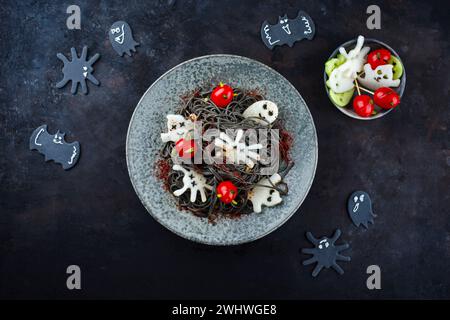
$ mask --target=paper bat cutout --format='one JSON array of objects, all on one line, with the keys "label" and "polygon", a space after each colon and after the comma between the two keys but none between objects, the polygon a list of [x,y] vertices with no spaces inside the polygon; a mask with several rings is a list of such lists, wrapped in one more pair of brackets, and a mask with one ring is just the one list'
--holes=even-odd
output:
[{"label": "paper bat cutout", "polygon": [[139,43],[134,40],[131,29],[127,22],[123,21],[117,21],[110,27],[109,34],[109,39],[112,45],[114,50],[121,56],[123,56],[125,52],[128,56],[132,56],[131,51],[136,52],[136,46],[139,46]]},{"label": "paper bat cutout", "polygon": [[279,17],[278,23],[274,25],[269,24],[267,20],[262,23],[261,30],[261,37],[263,42],[269,49],[273,49],[275,46],[279,46],[287,44],[291,48],[295,42],[305,39],[312,40],[315,34],[315,24],[309,15],[305,11],[300,11],[295,19],[289,19],[286,13],[283,17]]},{"label": "paper bat cutout", "polygon": [[373,224],[375,215],[373,213],[371,200],[369,196],[366,192],[362,191],[356,191],[351,194],[348,200],[347,209],[351,219],[355,226],[358,227],[362,224],[368,230],[368,223]]},{"label": "paper bat cutout", "polygon": [[61,164],[64,169],[67,170],[73,167],[78,161],[80,153],[80,144],[76,141],[68,144],[65,140],[65,133],[62,133],[58,130],[57,134],[50,134],[47,130],[47,125],[42,125],[34,130],[30,138],[30,150],[36,150],[45,156],[45,161],[53,160],[55,162]]}]

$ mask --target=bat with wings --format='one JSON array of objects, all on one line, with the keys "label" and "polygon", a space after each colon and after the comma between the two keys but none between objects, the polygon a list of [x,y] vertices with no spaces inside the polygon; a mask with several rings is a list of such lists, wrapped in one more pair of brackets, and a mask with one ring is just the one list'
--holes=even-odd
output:
[{"label": "bat with wings", "polygon": [[53,160],[53,161],[62,165],[63,169],[67,170],[73,167],[78,161],[80,154],[80,145],[78,141],[67,143],[65,140],[65,134],[59,131],[55,134],[50,134],[47,130],[47,125],[42,125],[34,130],[30,138],[30,150],[36,150],[45,156],[45,161]]}]

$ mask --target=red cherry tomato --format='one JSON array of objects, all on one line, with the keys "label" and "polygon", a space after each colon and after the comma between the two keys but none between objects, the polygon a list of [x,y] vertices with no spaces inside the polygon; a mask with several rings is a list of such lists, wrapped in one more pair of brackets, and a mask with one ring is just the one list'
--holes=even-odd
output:
[{"label": "red cherry tomato", "polygon": [[353,108],[354,110],[359,116],[364,117],[370,117],[374,109],[374,106],[373,101],[370,96],[366,95],[359,95],[354,98],[353,103]]},{"label": "red cherry tomato", "polygon": [[211,94],[210,99],[216,106],[220,108],[224,108],[228,106],[228,104],[232,101],[233,97],[233,90],[229,85],[225,85],[221,83],[220,84],[220,85],[213,90]]},{"label": "red cherry tomato", "polygon": [[388,109],[395,108],[400,102],[400,98],[397,92],[390,88],[386,87],[381,87],[374,92],[374,103],[384,109]]},{"label": "red cherry tomato", "polygon": [[217,186],[216,190],[217,196],[222,202],[227,204],[231,203],[233,204],[237,204],[237,203],[234,199],[236,198],[238,191],[237,192],[237,187],[230,181],[223,181]]},{"label": "red cherry tomato", "polygon": [[179,156],[180,157],[186,159],[193,158],[197,150],[197,146],[194,140],[185,140],[183,137],[176,142],[175,147],[176,150]]},{"label": "red cherry tomato", "polygon": [[391,57],[391,52],[385,49],[379,49],[373,51],[368,54],[367,61],[371,66],[372,69],[376,69],[378,66],[387,64]]}]

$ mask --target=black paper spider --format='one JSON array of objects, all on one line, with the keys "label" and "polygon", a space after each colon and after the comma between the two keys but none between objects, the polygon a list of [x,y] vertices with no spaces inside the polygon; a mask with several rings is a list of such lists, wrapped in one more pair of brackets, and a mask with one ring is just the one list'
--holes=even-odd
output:
[{"label": "black paper spider", "polygon": [[80,57],[78,57],[77,53],[75,48],[71,47],[71,53],[72,59],[70,62],[62,53],[58,53],[57,56],[64,64],[62,71],[63,71],[64,77],[60,82],[56,84],[56,88],[61,88],[65,86],[71,80],[71,93],[76,95],[78,84],[81,84],[82,92],[87,95],[88,91],[86,81],[87,79],[95,85],[99,85],[99,81],[91,74],[94,70],[92,66],[98,59],[101,56],[97,53],[87,61],[87,52],[88,48],[84,46]]},{"label": "black paper spider", "polygon": [[309,265],[317,262],[317,263],[312,273],[312,277],[316,277],[322,269],[323,267],[328,268],[332,267],[334,270],[340,274],[344,273],[343,269],[337,264],[337,261],[349,261],[352,259],[350,257],[341,255],[340,252],[345,250],[349,248],[348,243],[344,244],[335,246],[335,242],[341,236],[341,232],[338,228],[334,234],[332,238],[322,237],[321,239],[317,239],[313,236],[311,232],[307,232],[306,235],[307,239],[313,244],[314,244],[315,248],[306,248],[302,249],[302,253],[314,255],[309,259],[303,261],[303,265]]}]

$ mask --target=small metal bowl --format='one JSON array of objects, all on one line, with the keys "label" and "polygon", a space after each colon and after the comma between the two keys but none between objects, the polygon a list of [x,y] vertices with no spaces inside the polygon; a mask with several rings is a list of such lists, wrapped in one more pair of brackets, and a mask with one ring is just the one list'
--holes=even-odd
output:
[{"label": "small metal bowl", "polygon": [[[400,85],[396,88],[391,88],[399,94],[400,98],[402,98],[405,89],[406,81],[406,71],[405,66],[396,51],[386,44],[382,42],[375,39],[366,38],[364,42],[364,46],[369,46],[371,50],[375,50],[379,49],[384,48],[388,50],[395,56],[399,59],[402,64],[403,68],[403,73],[400,79]],[[324,81],[325,89],[327,93],[328,97],[335,107],[340,111],[350,117],[361,120],[372,120],[377,119],[382,117],[390,112],[396,108],[386,110],[375,106],[375,110],[377,111],[377,114],[370,117],[362,117],[355,113],[350,102],[347,106],[343,107],[337,106],[331,99],[329,95],[329,89],[326,84],[328,77],[324,68]],[[341,45],[333,51],[328,60],[336,57],[339,52],[339,47],[344,47],[346,50],[348,52],[356,46],[357,39],[353,39]],[[357,90],[355,90],[354,96],[358,95],[357,94]]]}]

